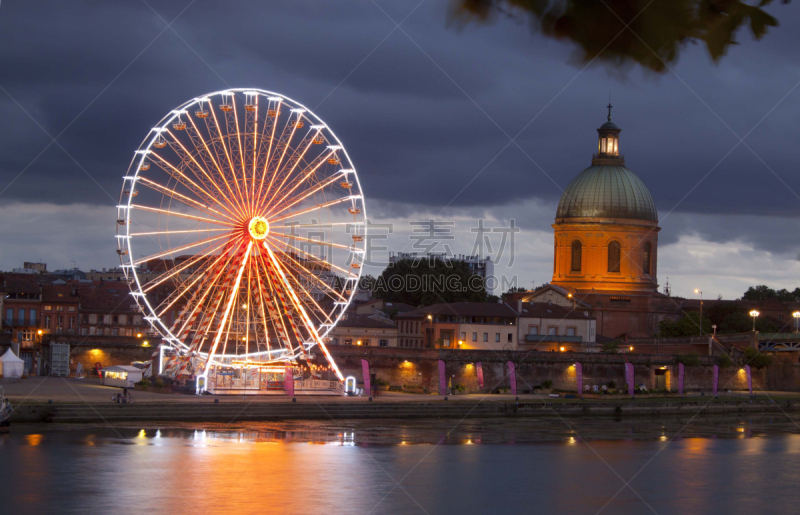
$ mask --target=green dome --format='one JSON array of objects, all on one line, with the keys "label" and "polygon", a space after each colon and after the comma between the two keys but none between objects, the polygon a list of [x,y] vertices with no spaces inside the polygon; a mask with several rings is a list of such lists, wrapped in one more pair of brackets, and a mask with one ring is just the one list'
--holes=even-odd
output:
[{"label": "green dome", "polygon": [[586,169],[571,182],[562,195],[557,210],[556,218],[591,217],[647,220],[657,222],[658,218],[654,202],[646,186],[633,172],[624,166],[616,165],[594,165]]}]

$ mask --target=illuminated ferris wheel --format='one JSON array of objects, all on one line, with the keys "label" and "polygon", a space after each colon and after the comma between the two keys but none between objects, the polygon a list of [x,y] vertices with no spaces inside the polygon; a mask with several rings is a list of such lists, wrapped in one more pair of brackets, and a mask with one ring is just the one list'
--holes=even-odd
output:
[{"label": "illuminated ferris wheel", "polygon": [[279,94],[258,90],[232,89],[194,98],[172,111],[153,128],[135,154],[124,181],[117,217],[118,251],[135,300],[172,357],[161,372],[174,376],[193,374],[206,378],[213,367],[287,365],[307,356],[318,345],[340,380],[344,379],[325,346],[326,337],[346,309],[356,291],[365,253],[366,221],[364,201],[356,171],[343,145],[325,123],[307,108]]}]

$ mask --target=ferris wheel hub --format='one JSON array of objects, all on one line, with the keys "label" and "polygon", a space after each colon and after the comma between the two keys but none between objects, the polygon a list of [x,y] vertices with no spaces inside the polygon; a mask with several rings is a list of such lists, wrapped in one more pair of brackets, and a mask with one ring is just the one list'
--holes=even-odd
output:
[{"label": "ferris wheel hub", "polygon": [[249,223],[248,228],[250,234],[253,239],[258,240],[262,240],[266,238],[269,233],[269,222],[265,218],[258,216],[251,218]]}]

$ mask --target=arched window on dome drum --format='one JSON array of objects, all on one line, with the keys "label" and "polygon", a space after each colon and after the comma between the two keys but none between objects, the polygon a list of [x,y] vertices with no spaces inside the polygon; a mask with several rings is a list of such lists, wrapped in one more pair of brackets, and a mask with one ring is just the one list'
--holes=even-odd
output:
[{"label": "arched window on dome drum", "polygon": [[644,244],[643,255],[643,270],[644,274],[650,275],[651,271],[651,245],[648,241]]},{"label": "arched window on dome drum", "polygon": [[582,256],[582,245],[580,241],[576,240],[572,242],[571,268],[571,272],[580,272],[582,263],[581,264]]},{"label": "arched window on dome drum", "polygon": [[620,262],[621,248],[619,243],[615,241],[611,241],[608,246],[608,272],[620,273]]}]

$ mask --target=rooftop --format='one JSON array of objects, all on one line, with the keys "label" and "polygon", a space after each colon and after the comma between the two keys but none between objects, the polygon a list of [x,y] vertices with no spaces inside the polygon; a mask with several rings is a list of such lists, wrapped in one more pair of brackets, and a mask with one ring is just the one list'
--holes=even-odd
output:
[{"label": "rooftop", "polygon": [[393,321],[377,315],[363,315],[348,311],[340,320],[336,327],[361,327],[390,329],[396,327]]},{"label": "rooftop", "polygon": [[442,303],[420,308],[404,313],[396,315],[396,318],[422,318],[428,315],[446,315],[471,316],[517,317],[516,311],[506,304],[494,303],[488,302],[484,303],[472,302],[456,302],[454,303]]},{"label": "rooftop", "polygon": [[42,285],[42,303],[62,303],[77,304],[81,301],[78,296],[73,294],[73,292],[77,293],[75,286],[65,285],[51,285]]},{"label": "rooftop", "polygon": [[590,320],[594,318],[584,314],[584,310],[574,310],[569,307],[562,306],[549,303],[523,303],[522,308],[521,317],[525,317],[567,319],[573,319]]}]

